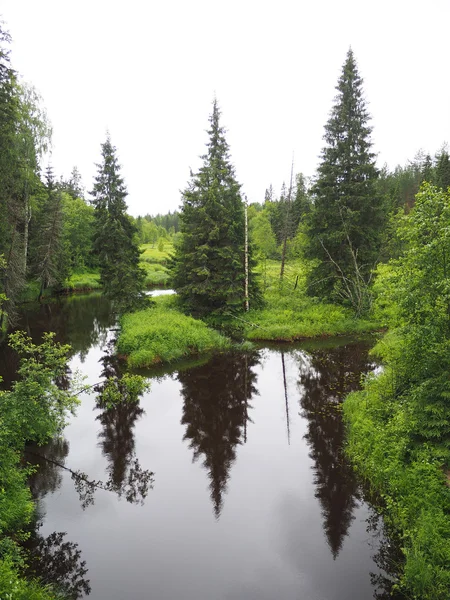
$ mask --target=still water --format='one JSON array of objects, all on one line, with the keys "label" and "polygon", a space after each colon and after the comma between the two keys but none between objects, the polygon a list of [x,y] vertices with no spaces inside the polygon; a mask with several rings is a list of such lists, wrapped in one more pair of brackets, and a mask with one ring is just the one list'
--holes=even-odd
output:
[{"label": "still water", "polygon": [[[353,472],[343,456],[344,431],[340,403],[347,392],[358,387],[361,376],[374,368],[367,354],[370,343],[341,342],[336,346],[277,346],[243,354],[228,354],[152,375],[150,391],[144,393],[137,404],[105,409],[94,394],[82,395],[82,403],[60,440],[42,448],[29,448],[28,460],[42,466],[31,480],[32,491],[38,502],[40,525],[28,543],[38,557],[42,575],[50,580],[56,576],[76,598],[88,594],[94,600],[336,600],[388,598],[389,581],[381,567],[389,564],[391,548],[382,531],[382,523],[364,498]],[[124,368],[111,353],[115,330],[107,302],[99,295],[71,298],[24,314],[22,325],[37,339],[46,328],[57,332],[58,340],[72,344],[71,372],[81,371],[87,377],[86,384],[97,384],[107,374],[119,373]],[[0,371],[13,371],[14,359],[4,348],[0,350]]]}]

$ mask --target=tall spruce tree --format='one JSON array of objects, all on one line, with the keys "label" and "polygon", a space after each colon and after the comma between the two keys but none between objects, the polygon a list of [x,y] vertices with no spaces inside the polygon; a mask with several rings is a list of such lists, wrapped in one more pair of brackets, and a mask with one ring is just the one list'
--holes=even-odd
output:
[{"label": "tall spruce tree", "polygon": [[52,167],[48,166],[46,173],[45,196],[36,225],[38,233],[33,241],[33,263],[32,270],[39,284],[39,300],[46,289],[53,286],[60,287],[68,274],[68,267],[66,254],[64,250],[63,229],[63,207],[61,193],[56,187]]},{"label": "tall spruce tree", "polygon": [[[244,206],[240,192],[240,185],[236,180],[234,169],[230,162],[229,147],[225,138],[225,129],[219,124],[220,113],[216,99],[213,103],[213,110],[209,119],[210,125],[206,154],[202,156],[203,164],[196,174],[191,173],[191,180],[187,188],[183,193],[183,203],[181,211],[181,225],[182,237],[171,266],[174,288],[177,292],[186,310],[198,316],[208,316],[221,322],[229,315],[244,310],[245,296],[244,247]],[[259,299],[259,291],[252,272],[253,260],[249,256],[249,291],[250,305]]]},{"label": "tall spruce tree", "polygon": [[364,309],[368,281],[379,256],[381,235],[384,219],[381,199],[377,197],[375,185],[378,174],[375,164],[375,156],[372,150],[370,119],[363,94],[362,79],[359,74],[353,52],[349,49],[336,89],[337,93],[325,131],[324,139],[326,143],[322,153],[317,179],[313,188],[314,204],[309,219],[309,245],[307,252],[310,258],[316,258],[320,261],[309,276],[309,289],[311,294],[351,303],[358,313]]},{"label": "tall spruce tree", "polygon": [[450,187],[450,156],[445,146],[436,157],[436,173],[435,177],[437,185],[445,191]]},{"label": "tall spruce tree", "polygon": [[139,248],[135,238],[136,229],[126,213],[127,207],[125,200],[127,193],[124,181],[120,174],[120,168],[116,155],[116,149],[112,144],[108,133],[105,143],[101,145],[102,163],[97,165],[98,169],[92,193],[94,209],[95,229],[94,251],[98,258],[102,283],[104,288],[104,292],[114,303],[119,312],[128,311],[140,307],[149,302],[143,291],[144,286],[145,272],[139,266]]}]

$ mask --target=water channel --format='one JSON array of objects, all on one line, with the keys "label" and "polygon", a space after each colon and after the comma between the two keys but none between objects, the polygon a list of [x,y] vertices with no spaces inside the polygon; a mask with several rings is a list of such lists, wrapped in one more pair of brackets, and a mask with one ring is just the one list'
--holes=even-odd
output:
[{"label": "water channel", "polygon": [[[63,434],[64,438],[42,448],[29,448],[27,459],[41,467],[29,482],[38,504],[39,522],[28,543],[38,557],[42,576],[62,580],[75,598],[88,596],[93,600],[344,600],[365,600],[389,598],[389,577],[383,569],[390,564],[392,550],[374,509],[366,502],[353,472],[343,455],[344,431],[341,414],[341,401],[348,392],[358,387],[361,376],[375,367],[367,352],[372,342],[343,341],[266,347],[246,354],[231,353],[151,373],[151,390],[143,394],[138,404],[123,404],[108,410],[98,404],[95,394],[83,395],[80,407]],[[46,329],[56,332],[58,341],[72,344],[71,372],[81,371],[87,378],[86,384],[98,383],[104,375],[119,372],[124,368],[112,352],[115,329],[107,301],[98,294],[74,297],[24,310],[21,325],[36,341]],[[15,358],[4,346],[0,348],[0,373],[8,386],[14,376]]]}]

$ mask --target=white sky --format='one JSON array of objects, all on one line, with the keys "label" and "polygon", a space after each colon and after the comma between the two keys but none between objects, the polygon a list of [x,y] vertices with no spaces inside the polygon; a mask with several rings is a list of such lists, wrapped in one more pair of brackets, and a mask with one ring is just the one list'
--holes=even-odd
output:
[{"label": "white sky", "polygon": [[313,176],[322,144],[323,128],[331,108],[337,81],[348,47],[352,45],[362,76],[374,128],[373,139],[379,165],[405,164],[420,148],[433,155],[445,141],[450,141],[449,0],[379,0],[370,2],[362,0],[239,0],[127,0],[0,0],[0,12],[13,38],[12,61],[18,72],[42,94],[53,128],[53,163],[55,174],[67,176],[75,164],[81,171],[86,188],[90,190],[106,129],[110,130],[129,192],[128,203],[131,214],[154,214],[178,208],[181,193],[189,178],[189,168],[199,167],[199,155],[203,153],[212,98],[217,95],[237,176],[250,201],[263,201],[265,188],[272,182],[277,194],[283,181],[289,179],[291,160],[295,153],[295,171]]}]

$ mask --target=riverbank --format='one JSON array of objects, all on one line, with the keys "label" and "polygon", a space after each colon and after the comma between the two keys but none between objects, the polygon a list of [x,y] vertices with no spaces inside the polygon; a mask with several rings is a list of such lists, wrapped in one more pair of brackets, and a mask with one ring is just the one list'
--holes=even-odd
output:
[{"label": "riverbank", "polygon": [[[121,321],[121,333],[118,340],[118,352],[127,357],[128,364],[133,367],[146,367],[156,364],[175,361],[207,352],[218,352],[229,349],[234,345],[231,339],[220,333],[202,321],[186,315],[181,310],[177,303],[177,297],[155,298],[156,306],[124,316]],[[276,291],[266,294],[266,306],[261,310],[255,309],[236,317],[234,321],[240,337],[249,342],[292,342],[308,339],[363,334],[379,330],[380,324],[375,321],[354,318],[350,310],[335,305],[320,303],[315,300],[288,292],[284,294]]]},{"label": "riverbank", "polygon": [[450,587],[450,491],[446,485],[442,449],[431,443],[417,443],[415,432],[417,421],[411,409],[411,396],[407,395],[400,400],[392,391],[392,383],[395,377],[392,366],[387,365],[382,373],[367,380],[363,390],[349,395],[344,404],[344,417],[347,423],[347,451],[358,473],[368,482],[370,487],[381,499],[381,510],[387,525],[402,541],[405,564],[398,586],[409,597],[424,600],[448,600]]}]

